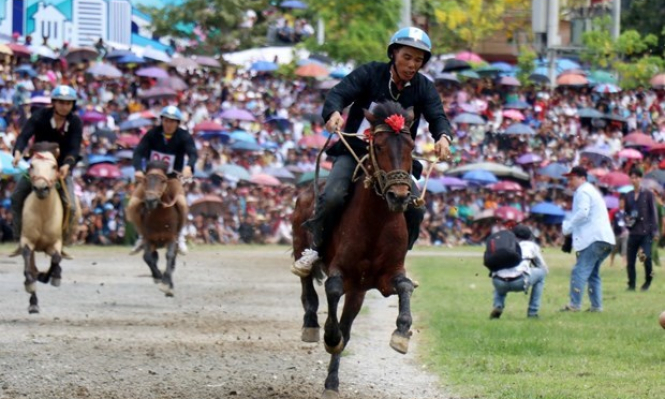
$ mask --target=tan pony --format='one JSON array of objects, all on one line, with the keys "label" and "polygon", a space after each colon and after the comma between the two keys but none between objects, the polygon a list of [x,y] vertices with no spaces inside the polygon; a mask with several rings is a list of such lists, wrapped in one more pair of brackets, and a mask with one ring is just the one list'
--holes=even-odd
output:
[{"label": "tan pony", "polygon": [[[59,171],[57,160],[59,149],[56,143],[41,142],[33,145],[31,153],[29,176],[32,187],[32,191],[25,200],[22,211],[23,220],[20,239],[21,253],[24,259],[25,290],[31,294],[30,300],[29,313],[39,313],[38,299],[36,293],[36,280],[46,284],[50,281],[51,285],[58,287],[61,281],[61,271],[60,262],[62,258],[63,240],[64,210],[63,204],[56,186]],[[35,261],[35,252],[43,252],[51,257],[50,269],[46,273],[38,271]],[[77,200],[77,213],[76,217],[80,217],[80,208]]]}]

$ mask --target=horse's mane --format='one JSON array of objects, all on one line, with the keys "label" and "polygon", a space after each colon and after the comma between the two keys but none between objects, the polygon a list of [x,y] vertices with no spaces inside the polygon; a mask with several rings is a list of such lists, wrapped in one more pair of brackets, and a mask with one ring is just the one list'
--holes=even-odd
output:
[{"label": "horse's mane", "polygon": [[408,123],[413,119],[413,115],[405,109],[398,103],[394,101],[384,101],[386,102],[379,103],[371,112],[375,117],[376,124],[386,123],[384,121],[391,116],[397,114],[403,116]]},{"label": "horse's mane", "polygon": [[57,157],[57,153],[59,149],[59,147],[58,143],[50,142],[37,142],[32,145],[31,150],[30,150],[32,155],[33,154],[39,152],[48,152],[52,153],[55,157]]},{"label": "horse's mane", "polygon": [[147,163],[146,170],[157,169],[161,170],[162,171],[166,174],[168,171],[169,164],[164,161],[158,160],[153,160]]}]

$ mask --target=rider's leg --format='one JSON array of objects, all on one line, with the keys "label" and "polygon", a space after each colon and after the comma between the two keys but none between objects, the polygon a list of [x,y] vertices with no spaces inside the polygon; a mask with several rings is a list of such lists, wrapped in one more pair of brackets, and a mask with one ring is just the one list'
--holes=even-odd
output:
[{"label": "rider's leg", "polygon": [[[408,250],[412,249],[419,236],[420,226],[424,218],[426,212],[425,207],[416,207],[412,202],[405,212],[406,223],[408,234]],[[412,197],[416,198],[420,196],[420,191],[414,182],[412,184]]]},{"label": "rider's leg", "polygon": [[21,254],[20,241],[22,222],[22,210],[25,200],[32,190],[30,179],[25,176],[22,176],[17,182],[14,190],[11,196],[11,208],[13,224],[13,231],[14,237],[19,243],[18,249],[9,256],[17,256]]},{"label": "rider's leg", "polygon": [[303,252],[302,257],[295,262],[292,268],[293,273],[300,276],[305,276],[309,273],[314,262],[319,259],[319,253],[325,240],[330,232],[324,229],[331,229],[332,221],[337,217],[344,206],[351,186],[351,180],[357,163],[351,155],[341,155],[336,158],[333,164],[332,170],[327,178],[324,190],[317,199],[314,216],[303,225],[311,232],[313,237],[311,248]]}]

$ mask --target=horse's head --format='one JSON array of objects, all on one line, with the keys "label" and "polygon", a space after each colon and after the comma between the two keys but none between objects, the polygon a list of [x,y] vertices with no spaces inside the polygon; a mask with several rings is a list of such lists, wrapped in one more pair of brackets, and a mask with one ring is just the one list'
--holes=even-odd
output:
[{"label": "horse's head", "polygon": [[33,145],[31,149],[31,155],[29,171],[29,175],[33,191],[39,199],[45,199],[49,194],[51,190],[54,186],[58,175],[58,168],[57,159],[59,152],[59,148],[57,143],[41,142]]},{"label": "horse's head", "polygon": [[365,117],[372,124],[368,134],[369,146],[369,157],[376,189],[379,194],[385,198],[391,211],[396,212],[403,212],[407,209],[411,196],[411,184],[412,152],[414,148],[414,142],[411,136],[410,129],[414,118],[413,109],[404,110],[399,103],[390,101],[378,105],[372,112],[364,109]]},{"label": "horse's head", "polygon": [[167,186],[167,176],[168,164],[163,161],[150,161],[147,166],[144,185],[145,189],[145,193],[144,204],[148,210],[154,210],[161,202],[161,198]]}]

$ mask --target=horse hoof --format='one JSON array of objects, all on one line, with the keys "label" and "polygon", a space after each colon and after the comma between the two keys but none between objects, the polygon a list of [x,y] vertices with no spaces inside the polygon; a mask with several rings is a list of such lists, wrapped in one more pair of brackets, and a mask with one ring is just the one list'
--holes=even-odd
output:
[{"label": "horse hoof", "polygon": [[169,285],[162,283],[160,283],[159,288],[167,297],[174,297],[174,290]]},{"label": "horse hoof", "polygon": [[30,305],[28,309],[30,315],[31,314],[38,314],[39,312],[39,306],[37,305]]},{"label": "horse hoof", "polygon": [[156,284],[161,284],[161,278],[153,278],[153,282]]},{"label": "horse hoof", "polygon": [[40,282],[45,284],[49,282],[50,278],[47,273],[41,272],[39,272],[37,276],[37,280]]},{"label": "horse hoof", "polygon": [[302,329],[301,340],[304,342],[314,343],[319,342],[320,338],[320,328],[318,327],[305,327]]},{"label": "horse hoof", "polygon": [[33,282],[29,282],[31,283],[25,283],[25,288],[26,292],[30,294],[34,294],[36,291],[36,284]]},{"label": "horse hoof", "polygon": [[340,397],[339,392],[333,390],[327,389],[325,389],[321,397],[323,399],[337,399]]},{"label": "horse hoof", "polygon": [[334,347],[330,347],[326,342],[325,344],[325,348],[328,353],[332,355],[339,354],[343,351],[344,347],[344,339],[342,336],[339,343]]},{"label": "horse hoof", "polygon": [[396,330],[392,335],[390,342],[390,347],[396,351],[401,354],[406,354],[408,351],[409,341],[410,337],[403,335]]},{"label": "horse hoof", "polygon": [[55,287],[59,287],[61,283],[61,279],[59,278],[52,278],[51,281],[51,285]]}]

